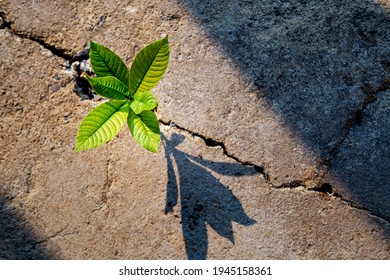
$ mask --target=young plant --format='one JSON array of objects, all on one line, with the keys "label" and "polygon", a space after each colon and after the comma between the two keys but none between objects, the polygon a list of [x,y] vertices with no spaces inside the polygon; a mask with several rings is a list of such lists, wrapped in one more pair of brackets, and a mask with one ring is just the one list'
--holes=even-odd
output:
[{"label": "young plant", "polygon": [[157,100],[150,91],[160,80],[167,69],[169,57],[169,47],[168,38],[166,37],[145,46],[136,56],[129,70],[119,56],[104,46],[90,41],[90,59],[96,78],[86,76],[92,88],[97,94],[110,99],[110,100],[93,109],[84,119],[80,125],[76,139],[75,152],[97,147],[111,140],[121,129],[127,120],[129,129],[135,141],[149,151],[156,153],[160,142],[160,132],[159,123],[156,116],[152,110],[158,106]]}]

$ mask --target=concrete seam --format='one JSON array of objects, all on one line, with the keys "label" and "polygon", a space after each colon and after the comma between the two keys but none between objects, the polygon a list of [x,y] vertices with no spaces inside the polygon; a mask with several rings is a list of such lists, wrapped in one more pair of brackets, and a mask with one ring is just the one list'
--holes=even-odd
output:
[{"label": "concrete seam", "polygon": [[353,127],[357,125],[362,123],[362,119],[367,108],[370,104],[375,102],[378,99],[379,95],[385,91],[390,89],[390,77],[382,80],[380,84],[376,87],[368,83],[362,83],[361,88],[365,94],[364,98],[362,102],[357,109],[352,112],[345,121],[344,129],[339,138],[336,142],[330,149],[327,157],[320,164],[330,169],[332,161],[336,157],[345,141],[350,133]]},{"label": "concrete seam", "polygon": [[[103,186],[102,195],[102,203],[108,207],[109,209],[108,200],[108,192],[110,191],[113,181],[110,170],[111,164],[111,159],[109,155],[106,161],[105,171],[106,173],[106,180]],[[107,151],[109,154],[108,145],[107,147]]]},{"label": "concrete seam", "polygon": [[[295,189],[301,187],[304,191],[313,192],[317,192],[324,195],[329,195],[327,196],[333,197],[341,201],[347,205],[351,208],[359,210],[364,212],[369,215],[379,219],[390,224],[390,219],[387,217],[378,213],[376,213],[369,209],[365,207],[358,206],[354,202],[344,198],[343,196],[338,193],[334,191],[333,187],[329,184],[326,183],[321,185],[320,187],[312,188],[308,188],[306,185],[305,181],[301,181],[298,180],[290,182],[278,186],[274,186],[270,184],[272,188],[277,189]],[[329,188],[324,188],[321,186],[325,185],[329,185]]]},{"label": "concrete seam", "polygon": [[304,188],[305,191],[314,192],[334,197],[345,203],[350,207],[364,212],[369,215],[382,220],[390,224],[390,219],[382,215],[373,212],[367,208],[357,206],[353,202],[346,199],[336,192],[335,192],[333,187],[327,183],[321,183],[321,178],[317,179],[317,186],[313,188],[307,187],[307,182],[310,178],[302,180],[296,180],[278,185],[273,184],[269,179],[269,176],[265,170],[263,166],[257,166],[249,162],[243,161],[234,156],[230,155],[227,151],[225,146],[223,142],[216,141],[198,133],[177,125],[177,124],[172,121],[166,121],[159,119],[160,124],[186,132],[195,137],[201,138],[205,142],[206,146],[215,147],[220,147],[223,151],[224,155],[232,159],[241,165],[254,167],[256,171],[262,175],[269,186],[273,189],[294,189],[300,187]]},{"label": "concrete seam", "polygon": [[74,55],[72,54],[68,54],[72,52],[71,51],[49,44],[42,39],[41,38],[37,38],[33,36],[30,34],[26,34],[18,31],[13,28],[12,29],[13,22],[11,21],[7,21],[6,18],[7,17],[5,13],[1,11],[0,12],[0,18],[2,22],[1,26],[0,24],[0,29],[7,29],[14,35],[20,37],[18,38],[27,39],[36,42],[44,48],[48,50],[54,55],[63,59],[67,61],[71,61],[74,57]]},{"label": "concrete seam", "polygon": [[174,127],[182,131],[184,131],[192,135],[192,136],[200,138],[205,142],[206,146],[211,147],[220,147],[222,150],[224,155],[232,159],[238,163],[244,166],[248,166],[252,167],[259,173],[263,175],[266,179],[268,182],[268,174],[265,172],[264,167],[256,165],[246,161],[242,161],[236,157],[228,153],[228,152],[223,142],[220,142],[205,136],[198,133],[185,128],[178,125],[172,121],[167,122],[161,119],[158,119],[160,123],[165,126]]}]

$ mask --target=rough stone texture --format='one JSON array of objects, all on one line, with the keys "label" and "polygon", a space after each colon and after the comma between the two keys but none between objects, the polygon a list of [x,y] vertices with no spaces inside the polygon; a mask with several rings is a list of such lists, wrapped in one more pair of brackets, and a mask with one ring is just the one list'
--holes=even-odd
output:
[{"label": "rough stone texture", "polygon": [[[0,116],[0,258],[9,259],[49,258],[72,259],[251,259],[390,259],[389,166],[388,86],[390,51],[390,34],[389,1],[221,1],[151,1],[0,1]],[[82,101],[73,93],[74,79],[66,61],[83,50],[90,38],[105,45],[117,52],[129,65],[135,53],[145,44],[167,33],[172,47],[169,70],[154,91],[160,103],[158,115],[162,122],[163,143],[158,154],[148,153],[135,144],[126,128],[111,142],[95,150],[74,154],[73,147],[78,126],[88,111],[102,101]]]},{"label": "rough stone texture", "polygon": [[388,118],[390,114],[390,91],[384,91],[374,103],[370,104],[362,117],[362,123],[352,128],[340,151],[337,155],[332,164],[332,171],[329,181],[335,184],[344,186],[337,192],[350,201],[356,202],[358,206],[368,209],[389,220],[390,214],[390,189],[387,182],[389,174],[390,158],[390,140],[388,136],[390,129]]}]

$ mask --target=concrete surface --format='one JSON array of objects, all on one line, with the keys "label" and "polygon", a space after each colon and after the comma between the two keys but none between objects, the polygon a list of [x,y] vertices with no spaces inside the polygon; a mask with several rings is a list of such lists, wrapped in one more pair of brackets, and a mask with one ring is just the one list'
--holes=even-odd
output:
[{"label": "concrete surface", "polygon": [[[390,1],[221,1],[166,0],[162,1],[0,1],[0,115],[0,258],[7,259],[329,259],[390,259],[390,191],[389,187],[390,129],[388,124],[390,83]],[[104,101],[97,98],[86,101],[75,94],[74,89],[84,68],[79,66],[87,57],[81,53],[91,39],[112,48],[130,65],[132,59],[142,46],[166,34],[170,36],[171,52],[170,66],[162,81],[153,91],[159,100],[158,114],[163,135],[159,153],[152,154],[135,145],[126,127],[109,143],[97,149],[75,154],[73,148],[78,126],[89,110]]]}]

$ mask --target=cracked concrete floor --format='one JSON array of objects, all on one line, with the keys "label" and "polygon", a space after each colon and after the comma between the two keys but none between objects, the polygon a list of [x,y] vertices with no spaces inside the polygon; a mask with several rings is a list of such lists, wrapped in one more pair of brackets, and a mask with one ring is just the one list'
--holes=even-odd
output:
[{"label": "cracked concrete floor", "polygon": [[[0,1],[0,115],[0,258],[9,259],[282,259],[390,259],[390,192],[388,188],[390,151],[389,100],[390,31],[389,1],[305,1],[194,1],[190,0],[138,1]],[[137,147],[126,128],[111,142],[95,150],[74,154],[73,149],[78,125],[87,112],[102,101],[81,99],[73,92],[75,81],[67,66],[85,47],[89,40],[97,41],[116,51],[129,66],[134,55],[147,43],[164,35],[169,34],[172,58],[166,75],[154,91],[160,105],[158,112],[163,138],[158,154],[151,154]]]}]

